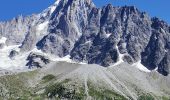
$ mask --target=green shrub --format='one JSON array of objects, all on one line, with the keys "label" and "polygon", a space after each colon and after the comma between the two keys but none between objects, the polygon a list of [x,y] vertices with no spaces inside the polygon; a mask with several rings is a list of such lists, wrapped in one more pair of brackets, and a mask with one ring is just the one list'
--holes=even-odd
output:
[{"label": "green shrub", "polygon": [[96,90],[95,88],[91,87],[89,87],[89,95],[93,98],[99,100],[127,100],[125,97],[113,91],[109,90]]},{"label": "green shrub", "polygon": [[55,76],[51,74],[47,75],[42,78],[43,82],[48,82],[55,78]]},{"label": "green shrub", "polygon": [[144,95],[140,95],[138,99],[139,100],[155,100],[153,96],[149,94],[142,94]]}]

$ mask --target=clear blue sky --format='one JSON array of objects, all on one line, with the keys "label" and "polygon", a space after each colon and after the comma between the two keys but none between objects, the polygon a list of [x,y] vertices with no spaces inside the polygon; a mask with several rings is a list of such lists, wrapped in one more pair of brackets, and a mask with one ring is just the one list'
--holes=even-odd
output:
[{"label": "clear blue sky", "polygon": [[[46,8],[54,2],[56,0],[1,0],[0,3],[0,20],[2,21],[11,19],[16,16],[19,15],[29,15],[33,13],[38,13],[42,11],[42,10]],[[132,5],[136,6],[138,8],[142,11],[148,12],[147,13],[151,16],[156,16],[170,23],[170,0],[93,0],[96,6],[100,7],[109,3],[113,4],[115,6]]]}]

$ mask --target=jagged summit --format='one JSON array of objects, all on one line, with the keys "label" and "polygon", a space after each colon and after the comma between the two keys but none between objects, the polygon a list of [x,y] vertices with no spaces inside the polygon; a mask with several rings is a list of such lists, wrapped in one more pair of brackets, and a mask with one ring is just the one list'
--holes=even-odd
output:
[{"label": "jagged summit", "polygon": [[[41,13],[26,17],[18,17],[17,19],[6,22],[0,24],[0,31],[1,37],[6,38],[5,44],[1,44],[2,48],[6,46],[9,50],[6,55],[13,51],[12,53],[18,54],[18,57],[22,56],[25,60],[30,53],[37,51],[48,56],[61,57],[68,57],[74,61],[86,63],[91,64],[96,64],[107,67],[111,65],[116,65],[123,62],[127,62],[130,64],[138,66],[140,69],[151,70],[156,70],[160,73],[164,75],[168,75],[170,67],[169,62],[170,62],[169,55],[170,48],[169,44],[170,40],[170,28],[168,24],[162,21],[157,18],[151,18],[144,12],[140,12],[136,7],[132,6],[115,7],[110,4],[101,8],[96,8],[92,1],[93,0],[57,0],[55,3]],[[42,58],[42,56],[37,56],[35,57]],[[24,60],[23,67],[26,62]],[[14,52],[13,50],[17,51],[18,53]],[[12,61],[9,58],[8,61]],[[15,58],[17,59],[17,55]]]}]

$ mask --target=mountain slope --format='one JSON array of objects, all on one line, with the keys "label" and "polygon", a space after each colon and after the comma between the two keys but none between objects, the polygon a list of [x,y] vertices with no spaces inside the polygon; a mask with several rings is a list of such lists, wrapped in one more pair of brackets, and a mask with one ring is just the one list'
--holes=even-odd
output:
[{"label": "mountain slope", "polygon": [[164,98],[168,98],[170,94],[169,86],[170,77],[165,77],[159,74],[155,71],[150,73],[146,73],[135,68],[127,63],[123,63],[119,65],[106,68],[96,65],[85,65],[87,64],[82,65],[74,63],[58,62],[54,62],[41,69],[33,70],[35,71],[24,72],[12,75],[0,76],[0,84],[1,90],[0,94],[2,98],[11,99],[17,99],[15,98],[22,99],[43,99],[47,98],[60,99],[88,99],[86,100],[92,99],[96,99],[100,100],[107,99],[111,99],[124,100],[129,99],[138,100],[136,99],[142,100],[146,100],[143,98],[151,98],[155,100],[164,100]]}]

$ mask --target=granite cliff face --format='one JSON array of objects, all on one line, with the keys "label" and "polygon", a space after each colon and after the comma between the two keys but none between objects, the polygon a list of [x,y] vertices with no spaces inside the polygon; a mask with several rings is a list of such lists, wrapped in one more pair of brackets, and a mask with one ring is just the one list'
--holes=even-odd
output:
[{"label": "granite cliff face", "polygon": [[0,34],[2,38],[4,37],[6,38],[5,45],[9,46],[16,45],[20,45],[19,49],[20,54],[27,52],[32,52],[36,48],[42,51],[43,53],[53,55],[53,56],[64,57],[69,55],[73,61],[82,62],[90,64],[97,64],[106,67],[113,65],[119,62],[127,62],[130,64],[140,63],[150,70],[156,70],[160,73],[166,76],[169,74],[170,68],[170,26],[165,22],[157,18],[151,18],[144,12],[139,11],[136,7],[132,6],[114,7],[110,4],[101,8],[96,8],[91,0],[57,0],[56,3],[51,6],[45,10],[41,13],[26,17],[21,16],[7,22],[0,22]]},{"label": "granite cliff face", "polygon": [[74,46],[74,45],[81,36],[82,36],[83,32],[84,29],[88,22],[88,18],[87,18],[89,13],[94,6],[92,2],[88,0],[61,0],[58,5],[52,14],[50,19],[49,22],[49,26],[48,30],[49,34],[47,35],[37,43],[37,47],[43,51],[47,53],[50,53],[58,56],[61,57],[68,55],[69,55]]}]

